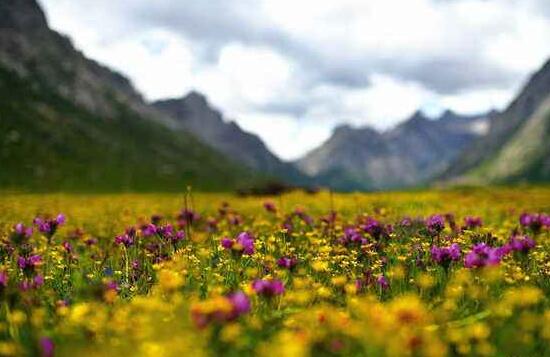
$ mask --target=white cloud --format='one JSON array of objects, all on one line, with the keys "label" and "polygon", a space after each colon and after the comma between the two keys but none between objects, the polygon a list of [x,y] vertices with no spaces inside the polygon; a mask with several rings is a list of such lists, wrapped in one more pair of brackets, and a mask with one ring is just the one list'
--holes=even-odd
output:
[{"label": "white cloud", "polygon": [[295,158],[325,139],[335,125],[345,122],[387,129],[419,108],[433,114],[447,108],[466,113],[504,107],[528,75],[539,67],[550,54],[550,5],[547,0],[277,0],[207,1],[183,0],[135,0],[120,2],[108,0],[42,0],[53,28],[71,36],[77,46],[90,56],[125,73],[149,99],[181,95],[191,88],[204,92],[215,105],[244,128],[260,135],[274,152],[284,158]]}]

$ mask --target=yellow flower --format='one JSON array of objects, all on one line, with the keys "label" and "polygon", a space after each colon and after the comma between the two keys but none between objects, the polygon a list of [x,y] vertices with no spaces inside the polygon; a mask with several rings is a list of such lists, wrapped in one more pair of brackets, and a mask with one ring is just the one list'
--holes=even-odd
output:
[{"label": "yellow flower", "polygon": [[183,285],[184,281],[180,274],[171,270],[163,269],[158,272],[159,286],[165,291],[172,291],[178,288]]}]

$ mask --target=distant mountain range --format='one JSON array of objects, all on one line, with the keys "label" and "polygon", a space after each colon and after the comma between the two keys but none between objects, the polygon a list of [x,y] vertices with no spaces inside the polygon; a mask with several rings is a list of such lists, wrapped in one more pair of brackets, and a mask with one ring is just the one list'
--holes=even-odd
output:
[{"label": "distant mountain range", "polygon": [[328,140],[296,163],[304,172],[315,178],[318,184],[330,186],[340,190],[363,190],[384,189],[415,186],[428,183],[433,177],[447,169],[452,160],[456,158],[465,147],[479,137],[484,135],[495,112],[472,116],[462,116],[447,110],[438,119],[429,119],[420,112],[416,112],[410,118],[391,130],[384,132],[380,132],[368,127],[354,128],[347,126],[339,126]]},{"label": "distant mountain range", "polygon": [[341,190],[375,190],[428,185],[434,182],[446,184],[476,184],[524,181],[544,182],[550,180],[550,61],[530,79],[518,96],[505,111],[465,117],[447,110],[439,118],[429,119],[419,111],[391,130],[380,132],[368,127],[358,128],[340,125],[326,142],[294,163],[283,162],[269,150],[259,137],[243,130],[235,123],[225,120],[222,113],[211,106],[204,95],[194,92],[179,98],[147,103],[126,77],[86,57],[74,47],[69,39],[50,29],[43,12],[35,0],[1,0],[0,8],[0,188],[43,190],[183,190],[188,183],[201,190],[226,190],[277,181],[295,185],[319,185]]},{"label": "distant mountain range", "polygon": [[494,117],[487,135],[466,148],[439,178],[445,182],[468,184],[506,183],[522,181],[529,182],[548,182],[550,178],[550,59],[530,78],[517,96],[503,112]]}]

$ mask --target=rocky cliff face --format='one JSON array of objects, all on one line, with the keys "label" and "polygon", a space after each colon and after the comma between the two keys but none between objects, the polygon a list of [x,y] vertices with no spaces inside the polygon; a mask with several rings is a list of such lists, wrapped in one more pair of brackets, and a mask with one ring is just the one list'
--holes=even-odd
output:
[{"label": "rocky cliff face", "polygon": [[382,133],[369,128],[353,128],[346,126],[337,128],[329,140],[297,162],[298,167],[311,176],[316,176],[319,183],[346,190],[363,189],[383,189],[418,185],[427,182],[438,173],[447,168],[448,164],[473,140],[484,134],[489,119],[494,113],[476,116],[461,116],[447,110],[440,118],[432,121],[419,112],[393,129]]},{"label": "rocky cliff face", "polygon": [[243,130],[234,122],[226,122],[219,111],[211,107],[205,96],[196,92],[192,92],[183,98],[158,101],[153,103],[153,107],[175,120],[184,129],[192,133],[204,142],[233,159],[261,172],[282,178],[296,184],[305,184],[308,179],[290,164],[283,162],[271,153],[259,137]]}]

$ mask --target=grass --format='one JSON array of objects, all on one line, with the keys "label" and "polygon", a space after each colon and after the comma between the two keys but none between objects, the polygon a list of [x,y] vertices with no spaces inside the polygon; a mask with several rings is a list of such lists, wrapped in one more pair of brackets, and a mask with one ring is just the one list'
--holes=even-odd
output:
[{"label": "grass", "polygon": [[[0,275],[9,278],[5,284],[0,278],[0,354],[43,355],[53,346],[57,355],[247,355],[443,356],[500,355],[544,356],[549,354],[550,330],[550,235],[549,228],[521,225],[517,219],[523,212],[550,214],[550,187],[497,187],[403,192],[331,194],[325,191],[313,195],[296,192],[277,197],[239,197],[225,193],[170,194],[166,193],[82,194],[67,193],[45,194],[3,193],[0,197]],[[465,267],[473,246],[482,242],[493,248],[507,246],[510,236],[528,235],[535,240],[535,247],[503,253],[496,265],[484,267]],[[31,237],[20,239],[13,227],[18,221],[29,227],[34,216],[54,217],[62,211],[67,219],[52,235],[35,230]],[[457,260],[437,261],[431,253],[432,246],[447,247],[456,242],[461,252]],[[465,216],[482,217],[483,226],[461,229]],[[20,257],[42,256],[42,263],[21,269]],[[440,229],[428,223],[451,212]],[[294,258],[297,265],[291,268],[278,263],[281,258]],[[244,249],[251,243],[255,252],[249,255]],[[275,212],[264,209],[265,202],[270,202]],[[281,281],[285,292],[271,286]],[[44,278],[43,284],[36,283],[37,275]],[[147,233],[154,222],[156,233]],[[353,233],[363,240],[349,240]],[[242,231],[255,237],[248,241]],[[177,239],[178,230],[186,237]]]}]

